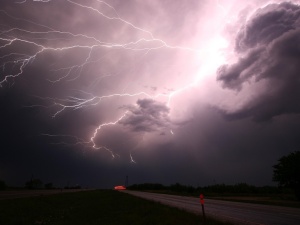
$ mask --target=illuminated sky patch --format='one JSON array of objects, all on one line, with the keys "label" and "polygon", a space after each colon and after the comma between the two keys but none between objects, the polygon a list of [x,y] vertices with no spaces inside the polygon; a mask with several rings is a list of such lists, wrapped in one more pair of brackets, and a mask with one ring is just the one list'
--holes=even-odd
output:
[{"label": "illuminated sky patch", "polygon": [[300,6],[298,1],[236,1],[232,0],[200,1],[101,1],[97,0],[33,1],[5,1],[0,2],[0,73],[1,133],[2,153],[0,178],[15,184],[25,183],[22,177],[36,176],[64,186],[65,180],[90,185],[109,187],[129,175],[133,182],[189,183],[195,185],[204,185],[216,182],[247,182],[255,184],[271,184],[272,166],[279,157],[299,148],[299,111]]}]

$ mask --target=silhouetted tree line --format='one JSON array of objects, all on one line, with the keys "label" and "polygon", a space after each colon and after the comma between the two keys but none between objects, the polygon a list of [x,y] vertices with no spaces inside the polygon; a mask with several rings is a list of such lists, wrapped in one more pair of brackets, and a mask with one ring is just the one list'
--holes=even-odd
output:
[{"label": "silhouetted tree line", "polygon": [[54,184],[50,182],[43,185],[43,183],[40,179],[36,178],[37,179],[31,179],[25,183],[25,188],[28,189],[55,189]]},{"label": "silhouetted tree line", "polygon": [[30,180],[25,183],[25,187],[28,189],[39,189],[43,188],[43,182],[39,179],[32,179]]},{"label": "silhouetted tree line", "polygon": [[65,186],[64,189],[81,189],[81,186],[80,185],[77,185],[73,186]]},{"label": "silhouetted tree line", "polygon": [[[37,178],[31,178],[31,179],[25,182],[25,186],[23,187],[13,187],[7,186],[5,182],[2,180],[0,180],[0,190],[13,189],[18,189],[22,188],[34,190],[41,189],[45,189],[49,190],[52,189],[56,189],[59,187],[55,187],[52,182],[46,183],[44,184],[41,179]],[[79,189],[83,188],[79,185],[77,184],[75,185],[68,185],[63,188],[65,189]]]},{"label": "silhouetted tree line", "polygon": [[135,184],[128,187],[128,189],[132,190],[151,191],[160,191],[164,192],[165,191],[184,194],[193,195],[197,195],[201,193],[207,193],[228,194],[232,194],[230,193],[237,194],[278,194],[284,192],[281,188],[270,186],[257,187],[255,186],[244,183],[234,184],[236,185],[231,185],[219,184],[201,187],[196,187],[183,185],[178,183],[173,184],[169,186],[165,186],[161,184],[155,183],[154,184],[150,183],[146,183],[142,184]]},{"label": "silhouetted tree line", "polygon": [[278,182],[278,187],[266,186],[258,187],[244,183],[240,183],[235,185],[231,185],[219,184],[203,187],[199,187],[187,186],[177,183],[169,186],[165,186],[161,184],[153,184],[149,183],[139,184],[134,184],[127,189],[136,190],[163,191],[174,192],[182,194],[187,194],[192,195],[201,193],[234,194],[279,194],[289,192],[288,190],[291,189],[294,191],[296,197],[300,202],[300,151],[295,151],[286,156],[284,156],[279,159],[277,164],[273,166],[273,181]]},{"label": "silhouetted tree line", "polygon": [[[56,189],[52,182],[51,182],[44,184],[43,183],[40,179],[36,178],[31,178],[30,180],[25,183],[25,188],[28,189]],[[69,185],[69,184],[63,188],[66,189],[81,189],[81,186],[77,184],[75,185]]]},{"label": "silhouetted tree line", "polygon": [[5,190],[7,187],[5,182],[1,180],[0,181],[0,190]]}]

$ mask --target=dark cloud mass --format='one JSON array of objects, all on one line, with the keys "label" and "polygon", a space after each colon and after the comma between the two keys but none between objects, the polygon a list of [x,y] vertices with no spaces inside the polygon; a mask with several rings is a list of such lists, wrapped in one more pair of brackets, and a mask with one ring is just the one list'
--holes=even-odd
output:
[{"label": "dark cloud mass", "polygon": [[287,2],[276,0],[273,4],[266,0],[241,1],[235,0],[210,1],[154,0],[110,0],[106,2],[94,0],[24,1],[12,0],[1,0],[0,8],[0,179],[13,186],[23,186],[31,177],[40,178],[44,183],[53,182],[54,186],[76,185],[105,188],[123,184],[127,175],[130,184],[148,182],[170,184],[178,182],[188,185],[208,185],[218,183],[232,184],[242,182],[258,185],[272,185],[272,167],[280,157],[300,148],[300,7],[297,0]]},{"label": "dark cloud mass", "polygon": [[300,97],[300,76],[299,78],[300,65],[299,61],[300,57],[300,6],[290,3],[282,3],[280,4],[272,4],[256,11],[241,29],[236,38],[236,54],[238,58],[237,62],[233,64],[220,67],[218,71],[218,80],[221,82],[223,87],[233,89],[240,90],[247,84],[251,86],[255,91],[256,83],[265,82],[264,89],[260,95],[248,101],[242,109],[227,115],[232,118],[236,117],[240,118],[247,117],[251,117],[257,120],[268,120],[276,116],[284,114],[294,113],[298,114],[300,109],[298,104]]},{"label": "dark cloud mass", "polygon": [[299,6],[288,2],[277,4],[271,4],[267,6],[256,11],[249,20],[241,29],[238,34],[236,40],[236,52],[243,52],[258,46],[268,44],[283,35],[287,32],[298,29],[300,25],[300,13]]},{"label": "dark cloud mass", "polygon": [[151,99],[139,99],[135,105],[131,106],[124,106],[128,111],[125,118],[120,121],[119,123],[130,128],[131,130],[136,132],[143,131],[147,132],[156,131],[169,127],[170,121],[169,116],[168,118],[169,108],[163,103],[157,102]]}]

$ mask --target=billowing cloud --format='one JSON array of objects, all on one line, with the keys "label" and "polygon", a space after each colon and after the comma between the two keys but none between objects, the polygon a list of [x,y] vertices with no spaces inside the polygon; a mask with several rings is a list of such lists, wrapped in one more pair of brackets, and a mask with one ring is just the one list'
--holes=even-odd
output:
[{"label": "billowing cloud", "polygon": [[[248,182],[261,185],[271,184],[272,166],[279,157],[300,147],[299,88],[299,7],[294,0],[288,3],[270,4],[268,0],[221,0],[217,1],[145,0],[141,1],[129,0],[90,1],[80,0],[40,1],[1,0],[0,5],[0,132],[0,177],[10,185],[22,185],[33,176],[62,187],[69,183],[108,188],[121,184],[128,174],[130,183],[151,182],[172,183],[177,182],[194,185],[204,185],[222,182],[227,183]],[[271,120],[269,123],[256,123],[251,120]],[[221,117],[220,109],[227,118]],[[284,0],[271,0],[278,3]]]},{"label": "billowing cloud", "polygon": [[257,10],[252,16],[240,30],[236,38],[236,52],[243,52],[258,46],[266,45],[288,32],[299,28],[300,23],[299,18],[300,14],[299,5],[287,2],[285,2],[278,4],[270,4],[263,8]]},{"label": "billowing cloud", "polygon": [[137,105],[123,106],[128,110],[125,116],[119,123],[127,127],[131,130],[135,132],[147,132],[158,131],[162,129],[166,128],[170,126],[169,109],[164,103],[158,102],[152,99],[139,99],[136,104]]},{"label": "billowing cloud", "polygon": [[[291,113],[300,113],[300,108],[298,102],[300,98],[300,78],[299,74],[300,66],[299,60],[300,56],[300,6],[292,3],[285,2],[280,4],[272,4],[257,10],[241,29],[237,35],[235,42],[235,51],[238,58],[236,63],[221,66],[218,71],[218,79],[221,83],[223,87],[240,91],[248,85],[253,92],[259,89],[260,94],[247,101],[242,108],[228,114],[227,116],[234,118],[252,117],[256,120],[268,120],[279,115]],[[264,83],[263,90],[258,87],[259,83]]]}]

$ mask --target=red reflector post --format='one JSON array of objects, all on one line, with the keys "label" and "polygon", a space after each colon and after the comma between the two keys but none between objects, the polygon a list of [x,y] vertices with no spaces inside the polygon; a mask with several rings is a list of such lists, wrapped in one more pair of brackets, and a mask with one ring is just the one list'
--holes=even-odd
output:
[{"label": "red reflector post", "polygon": [[204,195],[202,194],[200,194],[200,202],[202,207],[203,221],[204,219],[204,223],[206,219],[204,207]]}]

